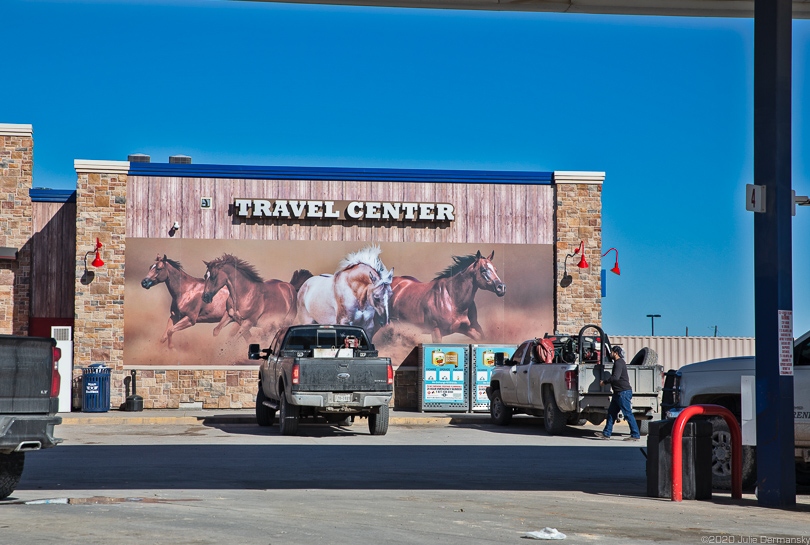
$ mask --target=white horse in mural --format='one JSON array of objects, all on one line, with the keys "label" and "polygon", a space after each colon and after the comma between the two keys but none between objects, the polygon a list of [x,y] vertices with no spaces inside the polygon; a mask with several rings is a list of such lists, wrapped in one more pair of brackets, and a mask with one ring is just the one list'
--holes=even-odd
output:
[{"label": "white horse in mural", "polygon": [[298,293],[298,311],[295,323],[310,323],[356,325],[364,328],[370,339],[382,327],[389,323],[389,303],[392,293],[393,269],[387,271],[379,255],[381,251],[379,247],[372,245],[348,255],[341,261],[335,274],[325,274],[309,278],[301,287]]}]

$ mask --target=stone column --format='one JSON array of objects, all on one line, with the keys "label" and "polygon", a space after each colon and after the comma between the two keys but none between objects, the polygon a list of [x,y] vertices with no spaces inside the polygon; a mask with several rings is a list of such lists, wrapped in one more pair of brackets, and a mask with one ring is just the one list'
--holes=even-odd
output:
[{"label": "stone column", "polygon": [[[74,366],[77,371],[92,364],[103,364],[112,368],[111,391],[111,408],[118,408],[124,401],[123,377],[124,313],[124,263],[126,235],[126,186],[129,161],[98,161],[76,160],[74,164],[77,173],[76,242],[74,356]],[[97,268],[92,266],[97,238],[103,245],[100,252],[104,265]],[[85,274],[85,257],[90,250],[94,252],[87,257],[87,274]]]},{"label": "stone column", "polygon": [[30,310],[31,239],[33,234],[32,207],[29,191],[32,187],[33,151],[33,132],[32,125],[0,124],[0,246],[3,256],[0,260],[0,333],[27,336]]},{"label": "stone column", "polygon": [[[555,328],[558,332],[576,334],[582,326],[589,324],[601,326],[601,270],[600,255],[602,250],[601,229],[601,193],[605,172],[571,172],[555,171],[554,175],[555,195],[555,255],[556,269],[555,302],[556,313]],[[570,276],[570,285],[563,281],[566,256],[579,247],[580,241],[584,241],[584,252],[589,268],[578,268],[580,254],[568,259],[567,271]]]}]

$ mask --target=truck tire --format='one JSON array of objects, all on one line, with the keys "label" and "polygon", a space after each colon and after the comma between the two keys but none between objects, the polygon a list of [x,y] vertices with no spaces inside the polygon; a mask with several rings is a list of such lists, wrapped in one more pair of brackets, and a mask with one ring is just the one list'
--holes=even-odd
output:
[{"label": "truck tire", "polygon": [[267,398],[263,392],[262,386],[260,382],[257,395],[255,411],[258,425],[261,426],[271,426],[274,420],[276,411],[264,405],[263,402],[267,400]]},{"label": "truck tire", "polygon": [[[712,484],[713,488],[726,490],[731,488],[732,481],[731,476],[731,436],[728,426],[722,417],[711,418],[712,428]],[[756,454],[755,447],[743,445],[742,450],[742,489],[751,489],[756,483]]]},{"label": "truck tire", "polygon": [[630,361],[628,365],[640,365],[644,366],[651,365],[655,365],[658,360],[658,356],[656,352],[648,347],[643,347]]},{"label": "truck tire", "polygon": [[328,424],[335,425],[343,427],[350,427],[353,423],[351,415],[328,415],[325,417]]},{"label": "truck tire", "polygon": [[368,420],[369,430],[371,435],[384,435],[387,433],[389,421],[389,409],[388,405],[380,405],[378,413],[373,413],[369,415]]},{"label": "truck tire", "polygon": [[510,422],[512,415],[511,409],[503,402],[501,395],[500,390],[495,390],[492,395],[492,399],[490,405],[490,413],[492,421],[497,425],[504,426]]},{"label": "truck tire", "polygon": [[279,419],[280,431],[282,435],[288,436],[297,435],[300,418],[300,409],[297,405],[293,405],[288,402],[285,395],[282,392]]},{"label": "truck tire", "polygon": [[567,419],[567,415],[562,411],[559,408],[555,401],[553,391],[549,389],[546,401],[544,405],[544,424],[546,432],[550,435],[559,435],[565,430]]},{"label": "truck tire", "polygon": [[8,454],[0,454],[0,500],[4,499],[10,495],[16,488],[22,476],[24,465],[24,452],[13,452]]},{"label": "truck tire", "polygon": [[646,436],[649,434],[649,430],[650,420],[643,419],[645,420],[637,420],[640,435],[642,436]]}]

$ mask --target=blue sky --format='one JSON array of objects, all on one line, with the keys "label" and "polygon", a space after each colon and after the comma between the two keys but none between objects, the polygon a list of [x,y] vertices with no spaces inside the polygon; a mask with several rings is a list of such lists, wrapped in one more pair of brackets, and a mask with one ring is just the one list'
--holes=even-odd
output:
[{"label": "blue sky", "polygon": [[[3,9],[4,71],[0,94],[0,122],[34,125],[34,187],[75,188],[74,159],[126,160],[128,153],[145,152],[156,162],[166,162],[171,154],[188,154],[197,163],[309,166],[524,170],[605,170],[603,194],[603,250],[618,247],[622,276],[609,275],[602,324],[612,334],[650,334],[650,314],[656,314],[657,335],[701,335],[753,336],[753,216],[744,209],[744,188],[753,178],[753,19],[638,17],[391,9],[211,1],[157,2],[70,2],[4,0]],[[810,115],[800,100],[809,91],[810,22],[795,20],[793,58],[793,185],[799,195],[810,194],[810,164],[803,155],[810,132]],[[810,330],[810,286],[806,282],[810,210],[800,208],[794,222],[794,334]],[[595,248],[587,248],[589,261],[596,266]],[[612,268],[613,253],[602,264]]]}]

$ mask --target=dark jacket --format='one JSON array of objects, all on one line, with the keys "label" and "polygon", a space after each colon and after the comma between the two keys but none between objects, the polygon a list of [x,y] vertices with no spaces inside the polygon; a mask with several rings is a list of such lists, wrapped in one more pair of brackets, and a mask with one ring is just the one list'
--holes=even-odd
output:
[{"label": "dark jacket", "polygon": [[613,363],[613,368],[611,376],[602,381],[606,384],[611,384],[614,394],[632,389],[629,378],[626,361],[622,358],[618,358]]}]

